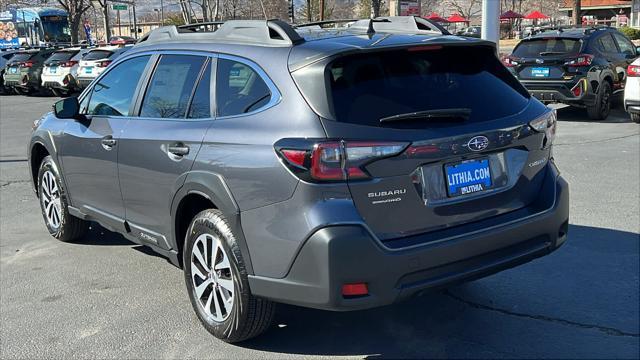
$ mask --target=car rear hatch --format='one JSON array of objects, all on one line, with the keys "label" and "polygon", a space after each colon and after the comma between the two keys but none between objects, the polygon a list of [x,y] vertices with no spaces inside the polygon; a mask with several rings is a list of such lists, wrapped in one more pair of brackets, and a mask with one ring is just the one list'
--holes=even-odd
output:
[{"label": "car rear hatch", "polygon": [[7,64],[5,72],[5,76],[12,78],[21,78],[21,69],[24,65],[29,63],[29,61],[33,58],[36,53],[34,52],[19,52],[14,54]]},{"label": "car rear hatch", "polygon": [[60,75],[65,75],[69,73],[71,68],[79,62],[71,59],[79,52],[77,51],[57,51],[50,56],[45,62],[43,71],[45,75],[49,75],[53,76]]},{"label": "car rear hatch", "polygon": [[108,50],[97,49],[99,50],[93,50],[88,52],[85,56],[80,62],[78,72],[78,77],[87,77],[92,78],[98,75],[102,70],[108,66],[111,62],[110,58],[115,52]]},{"label": "car rear hatch", "polygon": [[[584,55],[584,59],[579,59],[579,55],[582,47],[582,40],[574,38],[549,37],[531,39],[520,42],[511,55],[505,59],[505,65],[512,67],[518,78],[525,81],[530,80],[550,80],[554,81],[563,80],[570,80],[576,73],[577,67],[582,66],[587,61],[590,65],[591,59],[588,55]],[[577,63],[576,60],[582,60]]]},{"label": "car rear hatch", "polygon": [[[555,125],[555,114],[529,96],[527,92],[500,63],[491,46],[445,46],[437,45],[343,55],[292,73],[296,82],[321,117],[329,140],[315,144],[309,153],[310,162],[299,162],[301,168],[310,167],[310,175],[304,180],[315,181],[340,180],[335,174],[336,163],[342,169],[356,207],[370,229],[382,240],[389,243],[407,236],[445,229],[493,217],[527,207],[538,195],[544,176]],[[318,79],[314,82],[311,78],[318,73],[323,74],[329,101],[325,110],[313,93],[317,92]],[[284,142],[276,145],[280,152],[297,146],[293,143]],[[545,122],[536,132],[529,123],[535,119]],[[324,66],[327,71],[318,71],[314,66]],[[285,161],[294,154],[285,152]]]}]

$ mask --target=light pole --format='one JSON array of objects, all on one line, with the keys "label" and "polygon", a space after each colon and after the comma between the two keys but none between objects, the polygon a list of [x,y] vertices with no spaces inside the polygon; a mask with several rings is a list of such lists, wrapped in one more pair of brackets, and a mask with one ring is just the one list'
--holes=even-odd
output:
[{"label": "light pole", "polygon": [[160,8],[161,20],[161,26],[165,25],[164,24],[164,11],[163,0],[160,0],[160,6],[161,4]]}]

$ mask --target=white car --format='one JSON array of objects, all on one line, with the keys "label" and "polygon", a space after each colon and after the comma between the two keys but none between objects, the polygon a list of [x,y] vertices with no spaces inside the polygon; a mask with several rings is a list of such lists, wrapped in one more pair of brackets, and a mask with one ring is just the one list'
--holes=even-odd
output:
[{"label": "white car", "polygon": [[109,64],[113,61],[121,54],[129,48],[127,47],[107,46],[105,47],[96,48],[91,50],[80,60],[77,80],[79,88],[84,88],[89,85],[92,81],[104,71]]},{"label": "white car", "polygon": [[630,114],[631,120],[637,123],[640,123],[640,57],[627,67],[627,76],[624,94],[624,109]]},{"label": "white car", "polygon": [[66,95],[78,89],[76,81],[79,66],[79,62],[88,51],[88,49],[77,48],[69,48],[61,50],[55,52],[45,61],[41,76],[42,87],[48,89],[56,95]]}]

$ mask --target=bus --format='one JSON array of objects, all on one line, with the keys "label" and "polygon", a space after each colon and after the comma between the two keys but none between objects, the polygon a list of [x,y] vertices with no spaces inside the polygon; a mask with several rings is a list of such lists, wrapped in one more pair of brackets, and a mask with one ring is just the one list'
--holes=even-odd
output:
[{"label": "bus", "polygon": [[70,44],[71,40],[68,17],[68,12],[57,8],[33,7],[35,8],[9,8],[8,10],[0,12],[0,49],[13,48],[17,48],[27,46],[43,46],[55,44]]}]

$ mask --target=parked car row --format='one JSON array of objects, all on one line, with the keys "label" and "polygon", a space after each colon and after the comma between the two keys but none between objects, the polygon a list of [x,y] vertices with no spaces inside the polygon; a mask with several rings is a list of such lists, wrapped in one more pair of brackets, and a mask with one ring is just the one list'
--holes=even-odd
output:
[{"label": "parked car row", "polygon": [[58,96],[67,95],[82,90],[94,79],[115,59],[130,48],[130,46],[103,46],[105,47],[89,48],[74,47],[61,49],[57,48],[43,48],[23,49],[3,52],[1,57],[0,72],[2,83],[2,92],[6,94],[31,94],[35,93],[50,94]]},{"label": "parked car row", "polygon": [[561,29],[539,33],[521,41],[509,56],[503,58],[503,62],[511,72],[527,89],[535,97],[544,103],[562,103],[577,107],[585,108],[590,119],[597,120],[606,119],[609,115],[613,96],[625,92],[625,108],[631,115],[632,120],[636,122],[640,121],[640,88],[638,84],[640,73],[637,62],[631,65],[640,55],[640,50],[624,34],[611,27],[592,27],[588,28]]}]

